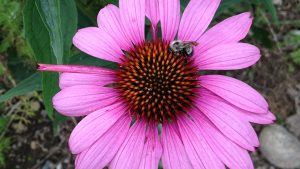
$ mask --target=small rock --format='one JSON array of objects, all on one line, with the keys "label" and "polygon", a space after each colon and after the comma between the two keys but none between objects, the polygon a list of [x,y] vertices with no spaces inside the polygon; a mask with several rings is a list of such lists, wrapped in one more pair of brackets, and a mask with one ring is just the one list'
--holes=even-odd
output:
[{"label": "small rock", "polygon": [[62,169],[62,163],[59,163],[56,167],[56,169]]},{"label": "small rock", "polygon": [[31,141],[30,146],[32,150],[34,150],[38,148],[38,143],[35,141]]},{"label": "small rock", "polygon": [[293,115],[287,118],[286,122],[287,126],[288,129],[296,136],[300,138],[300,114],[296,114],[294,115]]},{"label": "small rock", "polygon": [[282,5],[282,0],[273,0],[273,4],[276,5]]},{"label": "small rock", "polygon": [[54,168],[54,165],[51,161],[47,160],[43,166],[42,169],[50,169]]},{"label": "small rock", "polygon": [[269,162],[278,167],[285,168],[300,168],[300,142],[296,137],[291,134],[283,127],[275,124],[276,125],[271,125],[263,129],[259,136],[261,144],[261,148],[260,149],[262,153]]},{"label": "small rock", "polygon": [[15,132],[19,134],[21,133],[25,133],[23,132],[27,131],[28,127],[27,129],[27,125],[26,127],[22,122],[17,122],[19,123],[15,123],[11,126],[15,129]]},{"label": "small rock", "polygon": [[32,103],[31,101],[30,107],[31,105],[31,110],[35,112],[39,110],[41,106],[39,102],[37,101],[33,101]]}]

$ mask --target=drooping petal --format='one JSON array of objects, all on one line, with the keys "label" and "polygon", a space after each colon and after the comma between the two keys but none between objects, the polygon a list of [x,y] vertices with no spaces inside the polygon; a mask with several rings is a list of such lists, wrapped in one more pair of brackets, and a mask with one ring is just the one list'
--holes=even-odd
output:
[{"label": "drooping petal", "polygon": [[146,135],[146,138],[144,147],[141,162],[139,168],[140,169],[157,169],[158,167],[159,161],[161,157],[162,151],[162,147],[160,142],[157,128],[155,124],[149,124],[148,127]]},{"label": "drooping petal", "polygon": [[259,146],[259,142],[256,134],[249,122],[244,119],[240,116],[236,116],[231,112],[234,111],[232,107],[226,104],[219,99],[218,96],[215,96],[208,92],[204,92],[202,89],[201,95],[196,102],[199,109],[211,122],[227,137],[237,144],[246,149],[252,151],[256,150],[253,148]]},{"label": "drooping petal", "polygon": [[119,3],[120,13],[125,35],[131,40],[133,44],[138,45],[143,43],[145,39],[145,34],[144,36],[145,28],[145,0],[120,0]]},{"label": "drooping petal", "polygon": [[118,44],[123,50],[128,51],[133,47],[131,41],[125,36],[124,29],[122,24],[121,19],[119,8],[114,5],[110,4],[101,9],[97,17],[97,19],[98,27],[104,30],[109,34],[111,35],[111,36]]},{"label": "drooping petal", "polygon": [[213,18],[214,15],[220,3],[220,0],[191,0],[183,13],[178,32],[178,39],[188,41],[197,41],[199,38],[207,28]]},{"label": "drooping petal", "polygon": [[80,154],[85,154],[83,155],[79,155],[76,159],[77,162],[75,163],[76,169],[88,169],[103,168],[108,165],[115,155],[123,142],[124,141],[130,127],[131,118],[127,115],[125,115],[122,117],[96,141],[92,146]]},{"label": "drooping petal", "polygon": [[110,34],[99,28],[95,27],[87,27],[89,28],[84,28],[79,30],[75,35],[73,38],[73,44],[82,51],[88,54],[98,58],[103,59],[110,61],[116,62],[120,62],[120,58],[123,54],[123,53],[120,47],[117,43],[110,35]]},{"label": "drooping petal", "polygon": [[38,66],[37,70],[39,71],[56,72],[74,73],[78,73],[93,74],[108,74],[112,72],[112,70],[110,69],[97,67],[93,66],[89,66],[73,65],[63,65],[45,64],[38,64]]},{"label": "drooping petal", "polygon": [[260,52],[258,48],[252,45],[244,43],[229,43],[231,44],[218,45],[214,47],[209,49],[198,56],[195,57],[195,61],[198,66],[201,70],[229,70],[246,68],[254,64],[259,60],[260,56]]},{"label": "drooping petal", "polygon": [[116,104],[96,111],[87,116],[82,120],[80,122],[74,129],[71,134],[69,140],[69,146],[72,153],[75,154],[81,153],[93,144],[101,137],[119,120],[121,116],[127,113],[123,105],[120,104]]},{"label": "drooping petal", "polygon": [[183,117],[179,117],[177,122],[178,124],[182,139],[185,149],[193,167],[193,168],[216,169],[225,169],[224,165],[218,158],[212,150],[202,134],[193,121],[185,116],[181,116]]},{"label": "drooping petal", "polygon": [[272,112],[268,111],[269,112],[264,114],[260,114],[249,112],[238,108],[237,107],[238,111],[233,111],[233,113],[237,113],[237,114],[245,119],[250,122],[258,124],[270,124],[275,123],[273,122],[277,119],[276,118]]},{"label": "drooping petal", "polygon": [[251,13],[247,12],[229,18],[216,25],[203,34],[198,41],[199,45],[198,44],[195,48],[195,55],[199,56],[201,53],[215,46],[223,44],[238,42],[244,38],[247,34],[248,33],[252,23],[253,17],[252,19]]},{"label": "drooping petal", "polygon": [[80,85],[87,85],[102,86],[113,83],[115,80],[115,78],[113,74],[113,71],[109,73],[96,74],[92,74],[74,73],[62,73],[59,78],[59,85],[61,89],[62,89],[73,86]]},{"label": "drooping petal", "polygon": [[153,40],[155,41],[157,37],[157,25],[159,21],[159,1],[157,0],[147,0],[145,1],[146,5],[146,15],[149,19],[151,23],[151,29]]},{"label": "drooping petal", "polygon": [[199,91],[201,92],[201,96],[206,98],[207,97],[217,100],[215,101],[214,101],[218,107],[222,107],[222,109],[226,110],[232,114],[232,116],[235,116],[239,118],[239,119],[243,119],[249,122],[251,122],[259,124],[269,124],[273,123],[276,118],[273,114],[272,112],[268,111],[268,113],[263,113],[265,114],[259,113],[261,114],[255,113],[253,113],[239,108],[231,104],[225,100],[219,97],[208,90],[204,88],[203,88]]},{"label": "drooping petal", "polygon": [[86,115],[94,111],[107,106],[114,104],[118,99],[118,94],[112,88],[90,85],[76,85],[78,86],[74,86],[66,88],[65,88],[56,94],[53,98],[53,105],[56,110],[62,114],[66,116],[81,116]]},{"label": "drooping petal", "polygon": [[177,126],[174,124],[167,124],[170,122],[164,122],[162,126],[162,133],[161,138],[163,150],[162,158],[163,168],[166,169],[188,169],[192,168],[191,163],[188,158],[187,153],[180,138]]},{"label": "drooping petal", "polygon": [[144,145],[146,137],[146,128],[147,124],[145,121],[141,120],[137,120],[130,129],[123,143],[119,149],[117,153],[111,162],[109,168],[112,169],[121,169],[119,168],[126,169],[135,169],[139,168],[140,162],[141,162],[143,153]]},{"label": "drooping petal", "polygon": [[162,37],[165,42],[169,42],[173,40],[174,40],[175,37],[179,26],[180,20],[180,0],[159,0],[159,10],[161,25]]},{"label": "drooping petal", "polygon": [[211,91],[229,102],[234,105],[242,109],[246,110],[250,112],[259,113],[267,113],[268,111],[268,105],[265,99],[254,89],[245,83],[233,78],[220,75],[206,75],[199,78],[201,86]]},{"label": "drooping petal", "polygon": [[190,114],[193,119],[196,123],[198,127],[198,128],[203,135],[205,139],[209,144],[211,148],[219,158],[225,165],[231,169],[254,169],[254,167],[251,159],[247,151],[242,148],[231,141],[226,137],[220,133],[220,130],[216,129],[214,125],[206,118],[201,114],[202,113],[192,111]]}]

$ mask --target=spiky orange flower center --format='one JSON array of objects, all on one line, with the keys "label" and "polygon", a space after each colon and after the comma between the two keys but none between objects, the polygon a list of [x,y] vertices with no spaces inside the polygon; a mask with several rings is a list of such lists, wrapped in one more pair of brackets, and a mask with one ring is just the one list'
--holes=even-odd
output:
[{"label": "spiky orange flower center", "polygon": [[171,52],[169,51],[168,44],[163,44],[160,42],[146,42],[143,46],[137,47],[133,50],[129,52],[124,56],[122,65],[120,64],[117,76],[118,81],[117,86],[122,97],[127,103],[131,113],[137,117],[145,117],[147,120],[160,122],[166,120],[174,118],[178,113],[187,111],[188,108],[192,105],[195,95],[195,90],[197,90],[197,70],[191,59],[183,56],[176,56]]}]

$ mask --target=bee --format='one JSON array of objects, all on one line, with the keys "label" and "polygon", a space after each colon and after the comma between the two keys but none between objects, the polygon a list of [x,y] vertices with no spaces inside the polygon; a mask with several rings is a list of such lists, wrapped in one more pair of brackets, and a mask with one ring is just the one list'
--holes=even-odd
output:
[{"label": "bee", "polygon": [[182,56],[186,58],[191,57],[193,54],[193,47],[197,46],[198,44],[197,42],[193,41],[187,41],[175,40],[170,43],[169,48],[170,52],[171,52],[176,56]]}]

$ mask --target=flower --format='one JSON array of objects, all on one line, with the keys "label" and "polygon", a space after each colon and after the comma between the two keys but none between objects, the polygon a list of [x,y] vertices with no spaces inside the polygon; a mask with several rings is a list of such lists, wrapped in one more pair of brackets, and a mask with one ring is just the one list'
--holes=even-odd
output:
[{"label": "flower", "polygon": [[[180,0],[120,0],[119,8],[113,5],[108,5],[100,11],[97,20],[99,26],[80,29],[73,38],[74,45],[84,52],[95,57],[117,62],[119,66],[117,70],[95,67],[68,65],[53,65],[39,64],[39,70],[63,72],[60,76],[59,85],[62,90],[53,97],[53,104],[56,110],[66,116],[85,116],[75,128],[71,134],[69,144],[71,152],[76,155],[75,165],[77,169],[92,169],[105,167],[121,169],[129,168],[133,169],[138,168],[153,169],[158,168],[160,158],[165,169],[176,168],[180,169],[197,168],[216,169],[228,167],[233,168],[252,169],[253,165],[248,151],[254,151],[259,145],[259,141],[255,132],[250,123],[267,124],[273,123],[275,117],[268,109],[268,105],[265,99],[255,90],[248,85],[236,79],[220,75],[200,75],[205,70],[232,70],[246,68],[257,62],[261,56],[258,48],[250,44],[238,42],[245,37],[249,30],[253,19],[249,12],[244,13],[231,17],[208,29],[210,23],[221,0],[191,0],[180,18]],[[150,20],[152,37],[150,41],[145,39],[145,16]],[[170,43],[177,43],[184,46],[178,51],[170,50]],[[162,39],[158,38],[159,26],[160,21]],[[192,53],[191,57],[187,52],[188,48]]]}]

